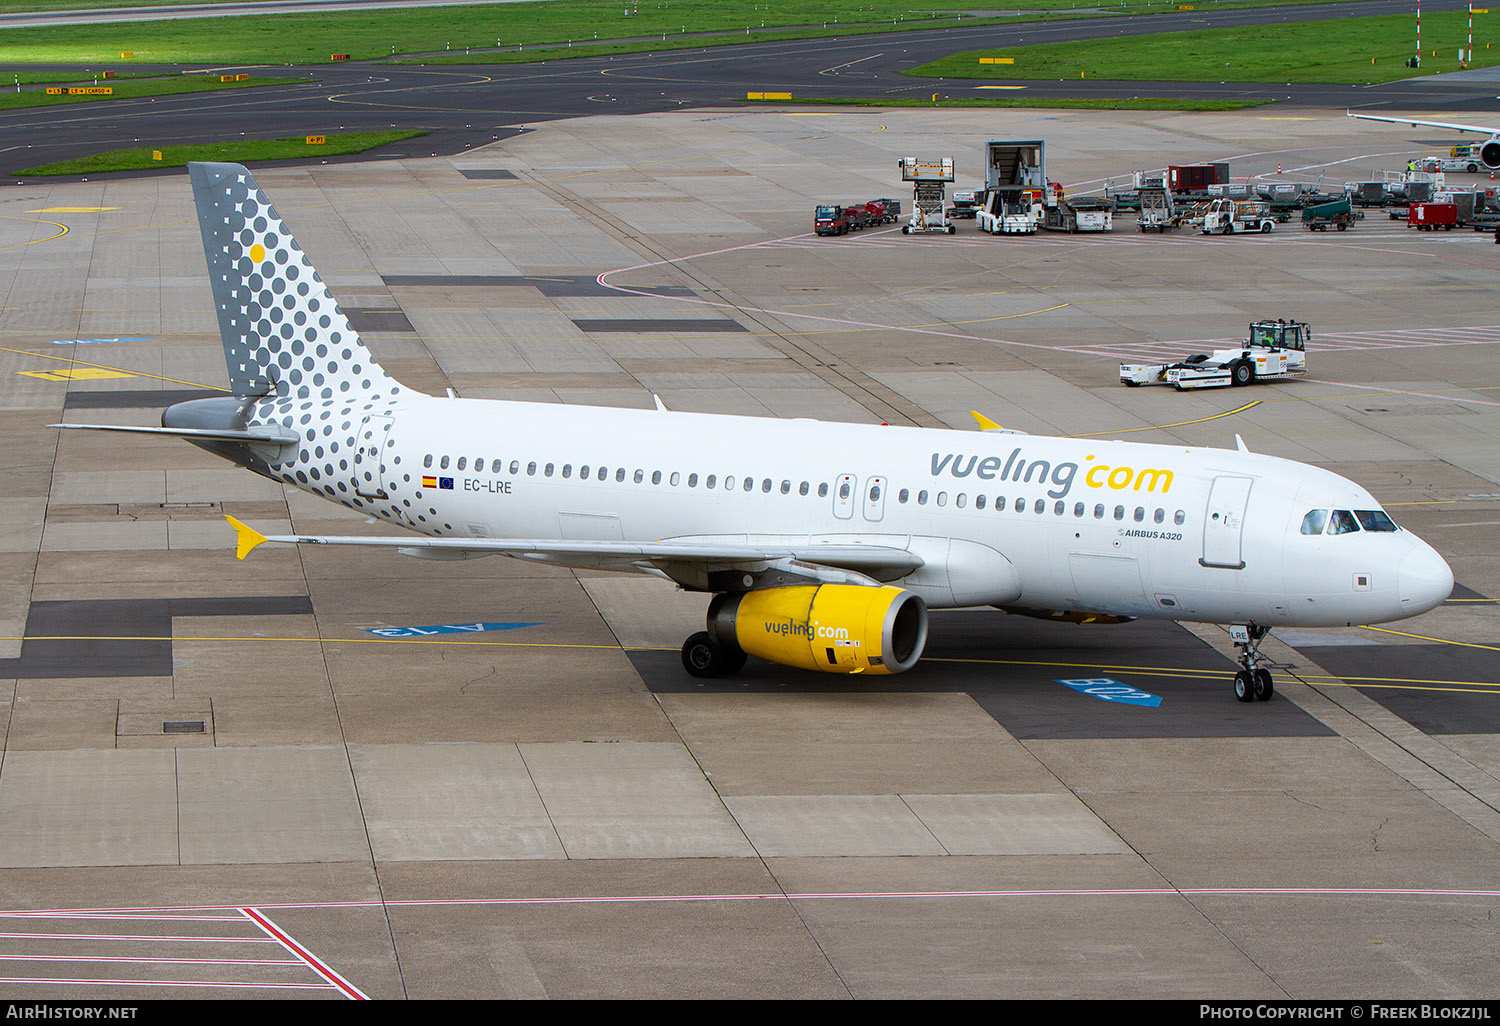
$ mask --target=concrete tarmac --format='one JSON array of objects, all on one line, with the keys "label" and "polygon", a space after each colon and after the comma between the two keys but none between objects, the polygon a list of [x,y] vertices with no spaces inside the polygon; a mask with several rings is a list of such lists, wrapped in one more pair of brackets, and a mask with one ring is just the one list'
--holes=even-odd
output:
[{"label": "concrete tarmac", "polygon": [[[1294,222],[1258,237],[1143,236],[1123,214],[1110,235],[908,236],[887,228],[824,240],[810,234],[814,203],[901,195],[898,157],[954,155],[962,185],[974,184],[986,138],[1046,138],[1049,175],[1077,195],[1161,164],[1228,159],[1236,178],[1335,183],[1400,166],[1439,138],[1308,108],[1228,114],[726,109],[561,120],[460,156],[257,170],[258,180],[391,374],[437,394],[676,409],[973,428],[969,409],[1025,431],[1249,448],[1319,464],[1357,480],[1451,561],[1461,588],[1438,611],[1382,628],[1289,631],[1265,649],[1282,664],[1271,703],[1236,703],[1227,635],[1218,627],[1056,625],[980,610],[937,613],[925,661],[877,684],[817,678],[755,662],[739,677],[705,684],[681,672],[675,649],[700,624],[705,600],[655,582],[492,559],[437,564],[351,548],[263,549],[237,562],[225,512],[266,530],[337,533],[377,530],[338,507],[272,485],[181,442],[49,429],[50,422],[153,423],[166,403],[224,387],[226,377],[186,175],[12,186],[0,211],[0,700],[0,991],[13,998],[232,996],[504,997],[1487,998],[1500,988],[1492,910],[1500,893],[1500,679],[1494,597],[1500,594],[1500,319],[1493,301],[1500,251],[1488,234],[1415,232],[1373,210],[1348,233],[1308,233]],[[1308,379],[1194,393],[1120,386],[1121,357],[1197,352],[1277,315],[1313,324]],[[1106,678],[1162,699],[1156,707],[1109,704],[1060,682]]]}]

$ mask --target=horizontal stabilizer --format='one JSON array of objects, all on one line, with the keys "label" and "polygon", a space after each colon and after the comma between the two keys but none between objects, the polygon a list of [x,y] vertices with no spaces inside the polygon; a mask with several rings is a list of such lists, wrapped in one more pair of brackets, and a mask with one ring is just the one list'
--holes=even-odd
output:
[{"label": "horizontal stabilizer", "polygon": [[278,426],[267,426],[248,429],[222,429],[72,424],[52,424],[46,426],[63,429],[90,430],[160,435],[188,439],[216,440],[281,445],[297,444],[300,438],[296,433]]}]

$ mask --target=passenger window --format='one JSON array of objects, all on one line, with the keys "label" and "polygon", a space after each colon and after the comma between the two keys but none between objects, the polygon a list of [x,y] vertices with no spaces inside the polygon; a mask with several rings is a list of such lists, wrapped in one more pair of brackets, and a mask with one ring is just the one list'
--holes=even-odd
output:
[{"label": "passenger window", "polygon": [[808,496],[810,488],[809,482],[804,481],[800,483],[799,490],[799,496]]},{"label": "passenger window", "polygon": [[791,485],[790,480],[783,480],[780,487],[781,494],[786,495],[790,495]]},{"label": "passenger window", "polygon": [[984,510],[986,507],[986,496],[982,494],[976,495],[975,504],[975,508],[978,510]]},{"label": "passenger window", "polygon": [[440,469],[448,469],[450,461],[450,459],[446,454],[440,458]]},{"label": "passenger window", "polygon": [[586,464],[580,466],[580,480],[589,480],[591,471],[590,466]]},{"label": "passenger window", "polygon": [[658,471],[653,471],[651,479],[651,483],[654,485],[660,485],[662,478],[662,472]]},{"label": "passenger window", "polygon": [[550,477],[554,475],[555,466],[552,462],[545,465],[543,473],[545,477]]},{"label": "passenger window", "polygon": [[467,462],[467,457],[458,457],[456,464],[456,468],[459,472],[465,470]]},{"label": "passenger window", "polygon": [[844,500],[848,499],[850,495],[850,484],[846,481],[840,484],[839,491],[839,499]]},{"label": "passenger window", "polygon": [[1096,504],[1094,508],[1093,515],[1095,519],[1103,519],[1105,515],[1105,506],[1102,504]]},{"label": "passenger window", "polygon": [[518,474],[520,465],[518,460],[513,460],[510,465],[509,472],[513,475]]},{"label": "passenger window", "polygon": [[724,479],[724,487],[726,491],[732,491],[735,489],[736,481],[735,477],[726,475]]},{"label": "passenger window", "polygon": [[644,480],[644,470],[638,469],[634,472],[633,481],[636,484],[641,484]]},{"label": "passenger window", "polygon": [[687,483],[689,488],[696,488],[698,481],[698,475],[695,473],[690,473]]},{"label": "passenger window", "polygon": [[1157,508],[1154,513],[1153,519],[1155,524],[1160,524],[1164,523],[1165,517],[1165,511],[1161,508]]},{"label": "passenger window", "polygon": [[828,486],[826,482],[819,484],[817,493],[819,498],[826,498],[828,494]]},{"label": "passenger window", "polygon": [[1122,505],[1118,505],[1114,508],[1113,517],[1116,521],[1122,521],[1125,516],[1125,507]]},{"label": "passenger window", "polygon": [[958,493],[955,498],[955,504],[957,508],[965,508],[967,504],[967,498],[966,493]]},{"label": "passenger window", "polygon": [[615,476],[615,481],[618,483],[624,483],[626,473],[625,468],[621,467],[616,469]]},{"label": "passenger window", "polygon": [[1174,515],[1174,524],[1181,527],[1185,522],[1185,511],[1179,509]]},{"label": "passenger window", "polygon": [[1026,499],[1017,496],[1014,503],[1014,511],[1020,513],[1024,513],[1026,509]]},{"label": "passenger window", "polygon": [[1034,501],[1033,511],[1037,514],[1041,514],[1045,511],[1046,505],[1045,500],[1039,498]]},{"label": "passenger window", "polygon": [[939,491],[936,496],[936,505],[940,507],[946,507],[948,499],[948,494],[944,491]]},{"label": "passenger window", "polygon": [[571,478],[572,468],[570,464],[568,464],[563,466],[561,476],[565,479]]},{"label": "passenger window", "polygon": [[1352,513],[1346,510],[1333,510],[1326,533],[1335,535],[1355,532],[1360,529]]},{"label": "passenger window", "polygon": [[763,493],[770,493],[772,486],[772,480],[768,478],[767,479],[763,479],[761,489]]},{"label": "passenger window", "polygon": [[717,479],[715,475],[709,474],[705,481],[705,487],[710,490],[715,488]]},{"label": "passenger window", "polygon": [[1134,521],[1138,523],[1143,522],[1145,517],[1145,511],[1143,507],[1136,507],[1133,516]]},{"label": "passenger window", "polygon": [[1327,519],[1327,510],[1314,510],[1307,513],[1302,520],[1301,531],[1302,535],[1321,535],[1324,531]]},{"label": "passenger window", "polygon": [[533,461],[527,465],[527,472],[528,476],[535,476],[537,469],[537,463]]},{"label": "passenger window", "polygon": [[426,454],[423,463],[424,468],[431,468],[433,465],[433,454]]},{"label": "passenger window", "polygon": [[754,479],[748,476],[743,479],[742,486],[742,491],[751,492],[754,490]]},{"label": "passenger window", "polygon": [[1065,501],[1059,500],[1054,503],[1054,507],[1053,511],[1055,515],[1060,516],[1064,514],[1066,507]]},{"label": "passenger window", "polygon": [[903,488],[898,491],[898,502],[901,504],[905,504],[909,501],[910,494],[908,489]]},{"label": "passenger window", "polygon": [[929,493],[925,490],[918,491],[917,502],[920,505],[925,505],[927,502]]}]

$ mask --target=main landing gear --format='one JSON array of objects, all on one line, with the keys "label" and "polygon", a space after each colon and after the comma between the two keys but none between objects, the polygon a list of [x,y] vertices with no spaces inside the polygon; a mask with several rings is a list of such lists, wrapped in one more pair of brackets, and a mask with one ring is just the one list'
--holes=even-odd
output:
[{"label": "main landing gear", "polygon": [[1259,652],[1259,644],[1269,632],[1269,628],[1253,625],[1232,625],[1230,632],[1235,646],[1239,651],[1240,670],[1234,675],[1234,695],[1240,702],[1268,701],[1274,693],[1273,678],[1268,670],[1259,665],[1264,659]]},{"label": "main landing gear", "polygon": [[683,645],[681,651],[682,664],[690,675],[700,678],[714,678],[733,674],[742,669],[748,659],[746,653],[737,647],[730,649],[716,642],[707,631],[699,631],[690,636]]}]

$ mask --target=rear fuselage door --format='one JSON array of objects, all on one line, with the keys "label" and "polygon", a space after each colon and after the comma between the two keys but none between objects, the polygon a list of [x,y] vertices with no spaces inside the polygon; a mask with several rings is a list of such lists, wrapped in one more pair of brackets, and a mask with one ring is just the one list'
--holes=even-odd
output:
[{"label": "rear fuselage door", "polygon": [[384,477],[384,454],[388,444],[393,417],[389,415],[370,415],[365,417],[359,431],[354,459],[356,493],[362,497],[385,498]]},{"label": "rear fuselage door", "polygon": [[1242,538],[1247,505],[1253,479],[1239,476],[1221,475],[1214,479],[1206,510],[1203,547],[1202,566],[1243,569]]}]

